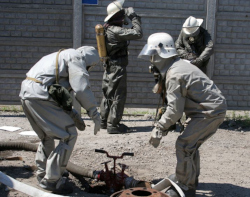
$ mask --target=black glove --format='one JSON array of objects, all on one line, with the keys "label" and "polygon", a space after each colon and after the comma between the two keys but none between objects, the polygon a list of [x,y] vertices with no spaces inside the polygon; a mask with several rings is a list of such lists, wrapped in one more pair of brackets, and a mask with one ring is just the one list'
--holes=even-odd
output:
[{"label": "black glove", "polygon": [[138,15],[135,14],[137,13],[135,13],[133,8],[131,7],[127,8],[125,8],[125,13],[128,17],[130,20],[131,20]]},{"label": "black glove", "polygon": [[201,67],[203,63],[202,59],[198,58],[197,58],[193,60],[192,59],[191,64],[192,64],[198,67]]},{"label": "black glove", "polygon": [[193,59],[197,59],[197,55],[194,53],[189,53],[187,54],[185,59],[189,60],[190,61],[195,60]]}]

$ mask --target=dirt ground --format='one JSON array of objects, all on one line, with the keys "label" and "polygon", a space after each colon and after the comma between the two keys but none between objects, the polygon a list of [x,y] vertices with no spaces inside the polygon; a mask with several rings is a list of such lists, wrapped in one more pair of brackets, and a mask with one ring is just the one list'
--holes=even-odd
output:
[{"label": "dirt ground", "polygon": [[[96,153],[94,149],[102,149],[108,151],[109,154],[119,156],[124,152],[130,152],[134,153],[134,157],[126,156],[116,162],[130,166],[127,172],[131,174],[135,179],[155,182],[172,174],[175,170],[176,161],[175,152],[175,142],[179,134],[176,132],[170,132],[167,136],[162,139],[160,146],[156,149],[151,146],[148,142],[153,122],[153,111],[150,109],[148,114],[137,116],[133,115],[129,115],[124,116],[122,122],[130,127],[132,132],[124,134],[114,135],[108,134],[106,130],[101,130],[95,137],[93,134],[93,122],[83,113],[83,117],[87,126],[85,131],[79,131],[78,139],[71,157],[70,161],[78,165],[96,170],[102,170],[104,166],[100,163],[111,160],[104,154]],[[200,147],[201,163],[201,174],[199,179],[200,183],[197,189],[197,197],[207,196],[226,197],[250,197],[250,129],[227,121],[218,129],[217,133],[213,136]],[[35,173],[32,168],[35,164],[35,153],[26,151],[15,151],[8,150],[0,152],[0,170],[8,175],[21,182],[29,185],[38,188]],[[16,126],[22,128],[17,131],[11,132],[0,130],[0,140],[5,142],[12,141],[38,143],[39,139],[35,136],[25,136],[18,134],[22,131],[28,131],[32,129],[28,121],[22,112],[17,113],[0,111],[0,126]],[[95,187],[91,190],[70,174],[71,184],[74,184],[74,193],[70,196],[99,197],[110,196],[104,192],[102,187]],[[1,183],[0,188],[0,196],[18,196],[27,197],[28,195],[7,187]],[[4,160],[2,159],[15,156],[23,157],[23,161],[14,161]],[[85,179],[89,183],[93,180]],[[134,112],[129,114],[135,114]]]}]

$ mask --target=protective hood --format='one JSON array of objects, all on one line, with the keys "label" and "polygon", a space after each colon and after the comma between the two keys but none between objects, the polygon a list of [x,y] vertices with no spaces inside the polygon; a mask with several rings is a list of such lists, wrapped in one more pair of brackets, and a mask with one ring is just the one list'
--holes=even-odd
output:
[{"label": "protective hood", "polygon": [[157,54],[153,55],[152,58],[151,63],[157,68],[160,73],[162,77],[163,78],[164,78],[167,71],[171,66],[175,60],[175,58],[174,57],[168,58],[162,58]]},{"label": "protective hood", "polygon": [[90,46],[83,46],[77,49],[77,51],[79,51],[82,55],[82,56],[85,61],[86,65],[86,67],[89,67],[94,66],[98,64],[100,60],[98,52],[94,47]]}]

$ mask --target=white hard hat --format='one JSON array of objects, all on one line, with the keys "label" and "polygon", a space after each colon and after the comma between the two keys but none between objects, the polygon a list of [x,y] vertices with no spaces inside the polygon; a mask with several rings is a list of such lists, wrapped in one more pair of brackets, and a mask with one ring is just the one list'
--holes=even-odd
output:
[{"label": "white hard hat", "polygon": [[138,58],[148,59],[148,57],[158,54],[161,58],[169,58],[178,55],[176,50],[175,48],[175,44],[173,39],[169,34],[161,32],[162,33],[155,33],[149,36],[147,42],[147,43],[142,50],[139,55]]},{"label": "white hard hat", "polygon": [[192,35],[196,33],[197,31],[198,33],[199,28],[202,24],[203,23],[203,19],[196,19],[195,17],[191,16],[189,17],[188,17],[184,23],[182,28],[184,33],[187,35]]},{"label": "white hard hat", "polygon": [[120,0],[116,0],[118,1],[115,1],[109,4],[107,8],[107,12],[108,16],[105,18],[104,22],[106,22],[114,15],[118,12],[122,10],[124,8],[122,8],[124,1]]}]

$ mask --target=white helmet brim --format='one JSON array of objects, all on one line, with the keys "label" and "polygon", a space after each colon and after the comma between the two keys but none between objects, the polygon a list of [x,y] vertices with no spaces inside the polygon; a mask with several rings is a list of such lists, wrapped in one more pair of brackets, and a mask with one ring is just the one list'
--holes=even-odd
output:
[{"label": "white helmet brim", "polygon": [[106,22],[110,20],[114,15],[123,9],[123,5],[124,1],[122,0],[116,0],[118,1],[114,1],[108,5],[107,10],[108,15],[104,20],[104,22]]},{"label": "white helmet brim", "polygon": [[151,46],[150,47],[147,43],[143,48],[139,55],[138,54],[138,58],[146,59],[147,60],[152,56],[156,54],[157,54],[157,50]]},{"label": "white helmet brim", "polygon": [[200,26],[202,25],[203,21],[203,19],[197,19],[191,16],[184,22],[186,23],[184,23],[182,28],[184,33],[187,35],[194,35],[199,32],[199,30],[198,32]]}]

